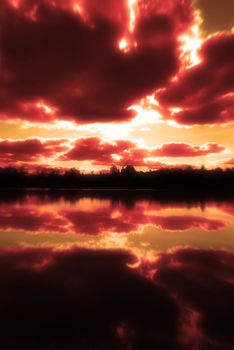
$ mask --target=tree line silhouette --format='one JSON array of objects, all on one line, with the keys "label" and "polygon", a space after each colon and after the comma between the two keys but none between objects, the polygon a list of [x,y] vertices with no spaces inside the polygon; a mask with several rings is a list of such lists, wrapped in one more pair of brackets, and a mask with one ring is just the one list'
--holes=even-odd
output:
[{"label": "tree line silhouette", "polygon": [[112,166],[109,173],[92,174],[83,174],[78,169],[74,168],[62,172],[57,169],[45,169],[32,173],[23,168],[10,167],[0,168],[0,188],[51,188],[58,189],[65,188],[88,189],[149,189],[165,191],[182,192],[199,192],[230,193],[234,193],[234,168],[224,170],[220,168],[208,170],[203,167],[199,169],[195,169],[191,167],[185,169],[177,168],[160,169],[155,171],[141,172],[136,171],[133,166],[129,165],[119,170],[116,166]]}]

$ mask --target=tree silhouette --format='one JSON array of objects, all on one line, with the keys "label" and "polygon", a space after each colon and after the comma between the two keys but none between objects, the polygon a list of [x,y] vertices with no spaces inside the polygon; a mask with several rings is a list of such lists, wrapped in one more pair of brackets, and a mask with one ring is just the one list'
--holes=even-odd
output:
[{"label": "tree silhouette", "polygon": [[122,168],[121,171],[121,173],[127,175],[131,175],[136,174],[136,168],[135,170],[134,166],[130,165],[126,165],[128,166]]},{"label": "tree silhouette", "polygon": [[185,169],[175,168],[170,168],[153,171],[143,172],[137,172],[133,165],[124,166],[120,172],[114,164],[109,173],[97,174],[93,173],[87,174],[83,174],[74,168],[62,172],[58,169],[41,169],[34,173],[28,172],[22,168],[16,168],[12,167],[0,168],[0,188],[60,188],[105,189],[151,189],[171,193],[177,193],[177,195],[190,193],[201,194],[210,194],[214,193],[220,195],[234,195],[234,168],[230,169],[223,169],[219,168],[210,170],[204,168],[196,169],[190,167]]},{"label": "tree silhouette", "polygon": [[120,174],[118,173],[120,172],[116,165],[112,165],[110,169],[110,173],[114,175],[116,174]]}]

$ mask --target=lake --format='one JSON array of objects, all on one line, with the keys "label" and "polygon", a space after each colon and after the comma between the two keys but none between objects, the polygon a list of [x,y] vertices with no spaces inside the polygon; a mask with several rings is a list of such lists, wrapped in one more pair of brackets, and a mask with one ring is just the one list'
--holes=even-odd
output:
[{"label": "lake", "polygon": [[0,272],[1,276],[0,293],[0,343],[2,349],[65,349],[131,350],[172,349],[234,349],[234,229],[234,200],[164,199],[160,196],[134,192],[50,191],[26,191],[0,195]]}]

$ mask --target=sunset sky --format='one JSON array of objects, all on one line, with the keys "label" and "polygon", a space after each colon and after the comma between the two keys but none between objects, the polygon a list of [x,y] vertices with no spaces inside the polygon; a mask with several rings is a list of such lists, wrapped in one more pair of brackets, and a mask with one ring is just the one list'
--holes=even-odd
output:
[{"label": "sunset sky", "polygon": [[77,167],[83,171],[98,171],[109,168],[113,163],[120,167],[130,164],[141,170],[156,169],[178,165],[183,166],[234,167],[234,0],[228,0],[23,0],[1,0],[0,5],[0,166],[23,166],[32,169],[39,167]]}]

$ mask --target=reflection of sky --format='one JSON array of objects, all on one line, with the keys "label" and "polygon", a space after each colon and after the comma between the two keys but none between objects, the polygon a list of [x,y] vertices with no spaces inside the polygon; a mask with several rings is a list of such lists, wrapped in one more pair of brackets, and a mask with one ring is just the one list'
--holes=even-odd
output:
[{"label": "reflection of sky", "polygon": [[1,348],[13,350],[23,349],[27,350],[36,349],[70,349],[110,349],[123,350],[148,349],[189,350],[208,349],[233,350],[234,337],[233,333],[234,311],[233,297],[234,289],[234,255],[229,252],[220,250],[203,250],[187,248],[161,253],[153,260],[144,259],[134,268],[135,257],[124,250],[101,250],[77,249],[61,250],[29,248],[19,249],[0,249],[0,307],[1,311],[0,326],[0,334]]},{"label": "reflection of sky", "polygon": [[10,246],[19,246],[68,247],[74,245],[89,248],[110,248],[119,247],[126,248],[141,254],[149,254],[153,251],[165,250],[176,247],[219,248],[234,248],[233,224],[234,202],[218,202],[212,201],[206,203],[164,202],[149,200],[136,200],[129,204],[119,200],[92,198],[75,198],[71,200],[62,196],[55,199],[33,195],[28,195],[19,200],[15,200],[8,202],[1,201],[0,206],[0,243],[1,247]]},{"label": "reflection of sky", "polygon": [[187,203],[146,200],[125,201],[93,198],[72,198],[27,195],[16,200],[0,200],[0,307],[1,311],[0,326],[0,348],[13,350],[23,349],[114,349],[118,350],[147,349],[193,350],[204,349],[231,350],[234,342],[233,330],[234,314],[233,296],[234,292],[234,244],[233,231],[234,203],[228,202]]}]

